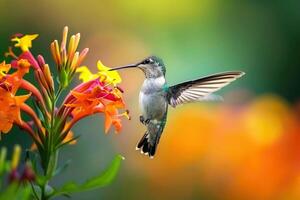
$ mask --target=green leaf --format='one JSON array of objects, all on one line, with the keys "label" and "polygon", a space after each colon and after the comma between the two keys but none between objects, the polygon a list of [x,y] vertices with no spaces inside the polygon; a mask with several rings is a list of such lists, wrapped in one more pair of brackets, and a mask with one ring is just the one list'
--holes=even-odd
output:
[{"label": "green leaf", "polygon": [[76,141],[80,136],[79,134],[78,136],[76,136],[67,141],[63,143],[59,144],[58,145],[56,148],[57,149],[61,148],[66,145],[72,142],[72,141]]},{"label": "green leaf", "polygon": [[66,184],[61,188],[56,190],[51,196],[66,195],[71,194],[69,193],[81,192],[99,188],[109,185],[114,179],[116,176],[119,170],[121,163],[121,162],[125,158],[120,155],[117,155],[112,162],[108,168],[102,173],[101,174],[86,181],[83,184],[79,184],[72,182]]},{"label": "green leaf", "polygon": [[1,191],[0,196],[0,200],[18,200],[20,199],[25,200],[29,200],[29,199],[31,195],[31,189],[29,185],[20,185],[17,183],[12,183],[3,191]]},{"label": "green leaf", "polygon": [[64,170],[65,171],[70,164],[71,162],[71,160],[67,160],[64,164],[56,169],[53,175],[54,176],[61,174]]},{"label": "green leaf", "polygon": [[30,182],[31,187],[32,191],[33,194],[32,194],[35,198],[36,199],[41,199],[41,190],[40,186],[33,184],[35,183]]},{"label": "green leaf", "polygon": [[51,188],[51,186],[47,184],[45,187],[45,195],[47,196],[51,196],[52,193],[53,195],[54,190],[52,186]]},{"label": "green leaf", "polygon": [[36,113],[38,116],[40,120],[40,121],[44,123],[45,121],[44,115],[42,111],[38,105],[36,101],[32,101],[33,103],[34,108],[36,112]]}]

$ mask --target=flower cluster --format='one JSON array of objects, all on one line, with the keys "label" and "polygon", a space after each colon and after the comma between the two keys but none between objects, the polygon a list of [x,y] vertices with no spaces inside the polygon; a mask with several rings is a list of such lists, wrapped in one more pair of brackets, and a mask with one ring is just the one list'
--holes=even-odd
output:
[{"label": "flower cluster", "polygon": [[[3,61],[0,65],[0,134],[9,132],[15,124],[28,133],[34,142],[33,149],[37,149],[41,159],[41,165],[47,178],[51,178],[56,167],[57,153],[58,149],[66,144],[75,144],[76,138],[71,131],[73,125],[83,118],[98,113],[103,113],[105,117],[105,132],[108,132],[111,126],[115,127],[116,132],[120,132],[122,126],[121,121],[122,116],[129,118],[128,113],[125,109],[125,104],[122,98],[123,91],[117,84],[121,82],[121,79],[117,72],[112,72],[99,61],[97,65],[100,72],[95,74],[91,73],[87,67],[81,65],[88,52],[88,47],[80,51],[77,50],[80,39],[80,34],[72,35],[68,42],[68,27],[64,27],[61,44],[56,40],[50,44],[50,48],[56,67],[50,67],[46,62],[42,55],[34,56],[30,50],[32,43],[38,36],[37,34],[29,35],[15,34],[11,40],[14,44],[15,49],[10,47],[6,56],[11,58],[9,63]],[[58,99],[61,98],[62,91],[68,88],[76,72],[78,73],[82,83],[72,89],[62,100],[62,104],[58,105]],[[36,85],[25,79],[25,75],[31,72],[35,73],[34,74]],[[22,119],[22,112],[30,117],[29,122]],[[56,68],[58,77],[53,77],[53,70]],[[19,48],[21,50],[19,55],[14,52],[18,52],[15,48]],[[120,115],[119,110],[125,110]],[[32,99],[33,104],[27,100]],[[19,95],[21,90],[23,95]]]},{"label": "flower cluster", "polygon": [[[110,183],[118,171],[123,156],[117,155],[108,169],[102,174],[90,179],[83,184],[67,183],[59,188],[50,187],[49,182],[65,166],[57,167],[59,149],[66,144],[75,144],[77,138],[71,130],[76,123],[85,117],[101,112],[105,117],[104,129],[106,134],[113,125],[118,133],[122,127],[121,120],[123,116],[129,118],[122,96],[123,91],[118,85],[122,80],[117,72],[112,72],[98,60],[97,66],[99,71],[95,74],[91,73],[87,66],[80,66],[88,52],[88,47],[81,51],[77,50],[80,39],[80,34],[72,35],[68,40],[68,27],[64,27],[61,44],[56,40],[49,45],[56,66],[51,68],[42,55],[34,56],[30,50],[32,43],[38,36],[37,34],[29,35],[15,34],[11,39],[15,48],[10,47],[7,54],[8,60],[0,63],[0,136],[7,133],[16,125],[29,134],[33,141],[32,149],[26,153],[26,165],[20,170],[19,164],[21,149],[17,146],[10,166],[9,177],[7,192],[0,189],[0,198],[9,199],[14,196],[18,199],[48,199],[60,195],[68,195],[72,193],[102,187]],[[63,96],[63,91],[68,89],[76,73],[80,74],[79,79],[83,81],[68,92]],[[4,179],[2,175],[6,150],[2,150],[0,156],[0,182]],[[31,72],[34,74],[34,84],[25,76]],[[53,77],[55,68],[57,77]],[[27,119],[22,115],[27,115]]]},{"label": "flower cluster", "polygon": [[[30,190],[29,183],[32,183],[36,178],[35,174],[30,163],[28,162],[23,166],[20,162],[21,152],[21,148],[19,145],[15,145],[11,160],[7,160],[7,150],[4,146],[0,150],[0,191],[1,191],[0,195],[0,199],[29,199],[30,194]],[[3,187],[5,183],[1,182],[6,175],[8,178],[8,183]]]},{"label": "flower cluster", "polygon": [[[0,155],[0,176],[4,174],[6,172],[4,171],[9,172],[9,182],[19,182],[34,181],[36,177],[31,165],[29,162],[26,163],[22,170],[18,169],[20,168],[20,162],[21,148],[18,144],[14,146],[14,151],[10,163],[7,163],[6,158],[6,153],[7,151],[5,147],[1,148]],[[5,170],[5,165],[9,166],[8,167],[7,166]]]}]

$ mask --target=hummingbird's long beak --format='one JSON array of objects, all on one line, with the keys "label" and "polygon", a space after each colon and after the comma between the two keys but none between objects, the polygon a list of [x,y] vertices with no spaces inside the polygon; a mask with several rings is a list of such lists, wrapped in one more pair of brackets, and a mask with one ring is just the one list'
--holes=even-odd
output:
[{"label": "hummingbird's long beak", "polygon": [[117,70],[129,68],[134,68],[138,67],[138,64],[129,64],[131,65],[127,65],[114,68],[108,70],[108,71],[112,71]]}]

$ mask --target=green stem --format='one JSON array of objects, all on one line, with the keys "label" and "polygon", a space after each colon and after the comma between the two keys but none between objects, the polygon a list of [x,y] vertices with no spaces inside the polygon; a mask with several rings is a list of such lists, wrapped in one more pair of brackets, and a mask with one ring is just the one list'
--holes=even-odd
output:
[{"label": "green stem", "polygon": [[50,180],[52,177],[55,170],[56,170],[58,158],[58,150],[55,150],[57,151],[51,153],[50,155],[49,162],[47,168],[46,174],[47,180]]},{"label": "green stem", "polygon": [[45,184],[45,185],[42,186],[41,191],[41,200],[47,200],[48,198],[46,194],[46,187],[48,183],[47,181]]},{"label": "green stem", "polygon": [[48,200],[51,196],[51,194],[48,194],[46,189],[47,189],[48,184],[51,179],[52,178],[57,166],[58,156],[59,153],[57,149],[55,152],[51,152],[49,158],[47,167],[45,173],[45,177],[46,179],[40,187],[41,189],[42,194],[41,195],[41,200]]},{"label": "green stem", "polygon": [[[54,141],[53,139],[54,144],[54,148],[56,148],[57,144],[56,146],[57,137],[58,138],[60,134],[57,130],[58,127],[56,127],[60,125],[60,118],[59,116],[53,125],[54,126],[55,126],[53,130],[53,135]],[[61,94],[64,89],[64,88],[60,86],[58,89],[57,93],[55,95],[54,102],[54,106],[56,106],[56,103],[59,98]]]},{"label": "green stem", "polygon": [[58,99],[60,95],[63,90],[63,88],[61,87],[59,87],[58,92],[56,94],[56,101]]},{"label": "green stem", "polygon": [[[55,139],[56,135],[55,130],[56,130],[55,123],[55,112],[56,102],[60,95],[62,91],[61,87],[59,87],[58,91],[51,100],[51,117],[50,122],[49,143],[49,158],[48,165],[51,164],[51,158],[54,151],[54,154],[57,158],[57,153],[58,154],[55,148],[56,144],[54,144]],[[47,166],[47,172],[46,172],[48,175],[48,168]],[[56,161],[58,159],[56,158],[55,158]]]},{"label": "green stem", "polygon": [[39,196],[37,195],[36,191],[32,182],[30,181],[31,188],[33,192],[34,196],[36,200],[39,200]]},{"label": "green stem", "polygon": [[51,196],[51,194],[47,194],[47,187],[49,182],[52,178],[57,166],[58,154],[59,153],[54,144],[56,132],[55,134],[56,127],[55,129],[55,110],[56,102],[60,95],[62,91],[61,87],[60,87],[56,95],[55,94],[53,98],[51,98],[51,111],[50,126],[48,138],[48,146],[47,144],[45,155],[46,153],[45,165],[44,172],[46,180],[44,182],[40,187],[41,187],[41,200],[48,200]]},{"label": "green stem", "polygon": [[49,145],[50,151],[51,153],[54,149],[53,148],[54,134],[55,134],[53,130],[55,129],[54,124],[55,106],[55,101],[56,97],[53,97],[51,104],[51,112],[50,127],[49,138],[50,136],[49,141]]}]

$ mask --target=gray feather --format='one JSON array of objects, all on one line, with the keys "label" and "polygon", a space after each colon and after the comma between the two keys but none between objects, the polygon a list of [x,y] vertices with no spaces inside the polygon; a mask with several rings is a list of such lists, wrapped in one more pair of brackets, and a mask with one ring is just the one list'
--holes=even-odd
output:
[{"label": "gray feather", "polygon": [[222,88],[238,78],[244,75],[244,72],[234,71],[230,72],[225,72],[212,75],[198,79],[182,83],[169,87],[167,95],[167,99],[169,104],[174,107],[178,105],[190,102],[213,99],[215,98],[210,98],[212,93]]}]

